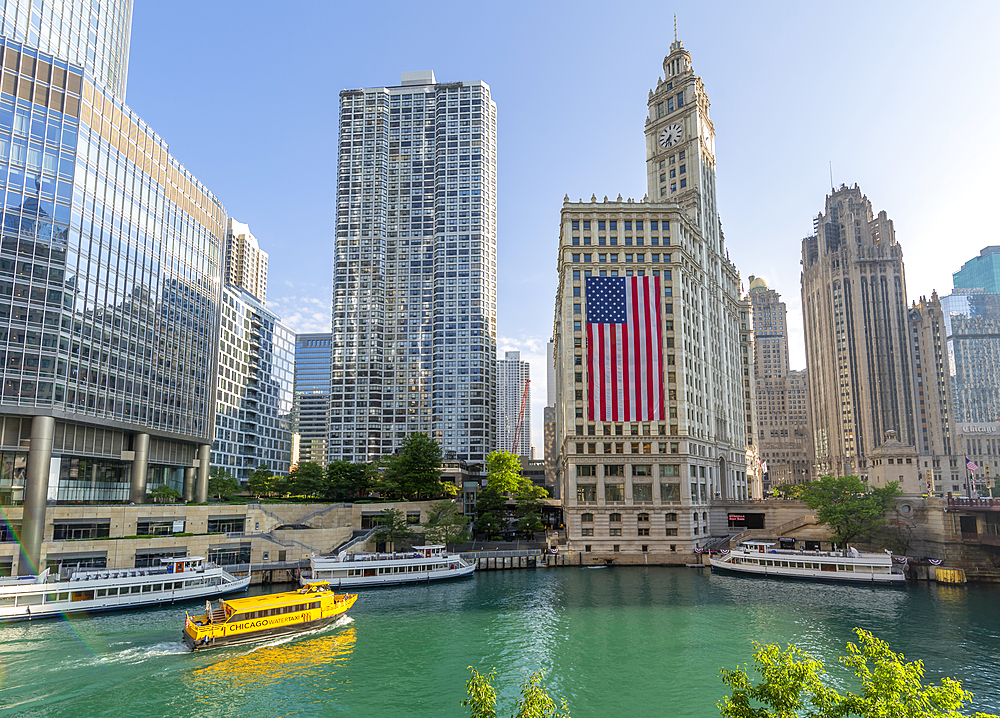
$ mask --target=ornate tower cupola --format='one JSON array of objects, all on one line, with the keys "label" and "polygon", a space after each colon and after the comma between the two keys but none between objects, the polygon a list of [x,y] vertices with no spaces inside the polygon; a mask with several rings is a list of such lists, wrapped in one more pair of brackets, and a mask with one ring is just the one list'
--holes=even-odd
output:
[{"label": "ornate tower cupola", "polygon": [[709,116],[709,101],[701,78],[694,73],[691,56],[677,37],[675,28],[675,39],[663,63],[664,76],[658,79],[655,90],[649,91],[646,127],[648,200],[655,202],[675,202],[681,205],[692,220],[700,226],[702,238],[716,251],[723,253],[717,210],[715,185],[714,126]]}]

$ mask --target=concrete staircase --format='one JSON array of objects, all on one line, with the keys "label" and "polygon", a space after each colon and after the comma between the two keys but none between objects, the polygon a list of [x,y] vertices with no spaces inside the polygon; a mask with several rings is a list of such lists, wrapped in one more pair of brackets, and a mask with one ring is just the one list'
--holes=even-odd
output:
[{"label": "concrete staircase", "polygon": [[746,530],[741,533],[729,537],[729,543],[731,548],[740,542],[757,538],[776,538],[803,527],[807,525],[814,525],[817,523],[815,514],[806,514],[773,528],[767,529],[750,529]]}]

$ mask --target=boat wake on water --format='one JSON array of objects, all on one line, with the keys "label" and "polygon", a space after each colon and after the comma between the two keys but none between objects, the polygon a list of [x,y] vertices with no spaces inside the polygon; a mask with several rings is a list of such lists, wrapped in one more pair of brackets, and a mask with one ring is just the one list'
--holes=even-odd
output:
[{"label": "boat wake on water", "polygon": [[54,666],[51,670],[60,671],[65,669],[100,665],[135,665],[140,664],[150,659],[164,656],[184,654],[189,652],[182,643],[173,641],[165,641],[149,645],[119,644],[126,647],[106,653]]}]

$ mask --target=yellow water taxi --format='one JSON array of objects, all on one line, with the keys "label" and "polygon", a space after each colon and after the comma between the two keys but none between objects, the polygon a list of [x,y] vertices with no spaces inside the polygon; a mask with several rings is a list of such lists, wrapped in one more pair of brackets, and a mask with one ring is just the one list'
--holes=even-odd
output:
[{"label": "yellow water taxi", "polygon": [[203,615],[187,616],[182,634],[183,641],[192,650],[200,650],[248,642],[295,633],[328,625],[352,607],[358,594],[336,594],[325,580],[308,584],[294,591],[229,600],[221,600],[215,605],[206,601],[206,611]]}]

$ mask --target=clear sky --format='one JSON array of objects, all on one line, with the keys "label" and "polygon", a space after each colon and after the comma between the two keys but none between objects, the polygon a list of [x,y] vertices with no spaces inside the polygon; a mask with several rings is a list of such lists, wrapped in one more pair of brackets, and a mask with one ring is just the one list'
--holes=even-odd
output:
[{"label": "clear sky", "polygon": [[858,183],[877,211],[886,209],[904,252],[909,298],[951,291],[951,274],[988,244],[1000,244],[997,229],[988,224],[1000,201],[1000,52],[1000,3],[880,2],[689,2],[373,3],[138,0],[133,19],[127,102],[170,144],[171,152],[221,199],[230,215],[248,224],[270,256],[269,305],[296,331],[329,331],[339,90],[398,84],[403,71],[433,69],[439,81],[484,80],[498,105],[499,351],[518,348],[532,365],[533,442],[540,458],[545,387],[544,348],[552,329],[559,214],[563,198],[642,197],[645,193],[644,123],[648,91],[655,85],[673,37],[673,12],[678,16],[679,34],[705,84],[717,134],[718,200],[729,251],[742,276],[761,275],[788,302],[792,368],[804,367],[799,294],[800,245],[830,188],[830,162],[835,185]]}]

